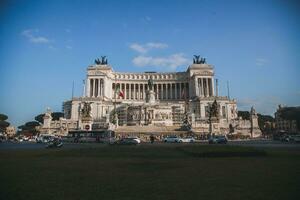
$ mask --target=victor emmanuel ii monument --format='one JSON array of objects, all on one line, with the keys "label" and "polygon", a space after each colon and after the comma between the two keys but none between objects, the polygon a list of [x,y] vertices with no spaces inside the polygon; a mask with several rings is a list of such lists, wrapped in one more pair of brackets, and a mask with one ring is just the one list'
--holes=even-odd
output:
[{"label": "victor emmanuel ii monument", "polygon": [[218,89],[215,84],[214,75],[214,67],[206,62],[205,58],[196,55],[193,60],[193,64],[187,67],[187,70],[183,72],[166,72],[162,73],[152,72],[135,73],[123,72],[115,72],[108,62],[105,56],[100,59],[96,59],[94,64],[87,67],[87,74],[84,87],[84,96],[66,101],[63,104],[64,117],[57,121],[52,121],[49,117],[49,109],[44,121],[43,130],[49,133],[67,134],[72,131],[87,131],[112,130],[118,134],[128,134],[132,135],[141,134],[158,134],[162,135],[179,134],[206,134],[211,133],[216,134],[239,133],[255,137],[261,134],[258,124],[255,110],[252,107],[251,112],[250,120],[245,120],[238,118],[236,101],[226,96],[218,96]]}]

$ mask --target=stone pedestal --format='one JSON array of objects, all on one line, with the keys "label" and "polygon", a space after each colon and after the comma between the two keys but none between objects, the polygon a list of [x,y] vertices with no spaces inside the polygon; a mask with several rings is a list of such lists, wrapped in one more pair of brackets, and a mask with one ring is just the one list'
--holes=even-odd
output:
[{"label": "stone pedestal", "polygon": [[155,92],[153,90],[149,90],[148,92],[147,90],[147,95],[146,102],[150,104],[154,104],[155,102]]},{"label": "stone pedestal", "polygon": [[92,118],[90,117],[84,117],[86,118],[82,118],[81,121],[81,128],[80,126],[81,130],[91,131],[92,129]]}]

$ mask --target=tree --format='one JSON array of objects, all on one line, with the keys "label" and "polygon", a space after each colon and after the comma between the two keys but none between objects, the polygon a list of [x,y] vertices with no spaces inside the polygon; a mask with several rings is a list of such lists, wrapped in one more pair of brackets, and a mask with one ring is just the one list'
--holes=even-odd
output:
[{"label": "tree", "polygon": [[0,121],[0,132],[5,132],[7,127],[11,124],[10,123],[5,121]]},{"label": "tree", "polygon": [[0,132],[5,132],[7,127],[11,124],[10,123],[5,121],[6,120],[8,119],[8,116],[4,114],[1,114],[0,112]]},{"label": "tree", "polygon": [[29,132],[33,134],[36,134],[38,132],[36,128],[41,125],[40,124],[40,123],[36,121],[31,121],[26,123],[23,125],[17,127],[23,131],[21,132]]},{"label": "tree", "polygon": [[272,127],[270,123],[274,122],[275,120],[272,116],[268,115],[257,114],[258,116],[258,122],[259,128],[260,128],[262,132],[268,133],[268,132],[272,131]]},{"label": "tree", "polygon": [[4,114],[1,114],[0,112],[0,121],[4,121],[8,119],[8,116]]},{"label": "tree", "polygon": [[247,120],[251,119],[250,118],[250,112],[248,111],[238,111],[238,117],[242,117],[242,119]]},{"label": "tree", "polygon": [[41,123],[42,125],[43,121],[43,118],[45,114],[40,114],[36,116],[35,119],[37,121]]},{"label": "tree", "polygon": [[[64,113],[60,112],[53,112],[52,114],[51,112],[52,119],[55,120],[59,120],[60,117],[64,117]],[[35,119],[37,121],[41,123],[43,123],[44,119],[43,118],[45,114],[40,114],[36,116]]]}]

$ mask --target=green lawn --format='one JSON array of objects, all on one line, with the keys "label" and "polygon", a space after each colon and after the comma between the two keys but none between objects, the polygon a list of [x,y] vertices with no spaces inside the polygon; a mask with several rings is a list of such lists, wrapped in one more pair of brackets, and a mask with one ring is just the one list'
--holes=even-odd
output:
[{"label": "green lawn", "polygon": [[295,150],[291,151],[285,150],[275,150],[269,149],[264,151],[246,147],[237,147],[222,145],[190,145],[186,146],[180,145],[153,146],[149,145],[143,146],[107,146],[99,145],[99,147],[79,149],[56,149],[0,151],[0,200],[33,199],[41,200],[50,199],[56,200],[61,199],[95,199],[99,200],[108,199],[126,199],[130,200],[137,199],[141,200],[146,199],[152,200],[159,199],[231,199],[259,199],[263,200],[270,199],[300,199],[300,152]]}]

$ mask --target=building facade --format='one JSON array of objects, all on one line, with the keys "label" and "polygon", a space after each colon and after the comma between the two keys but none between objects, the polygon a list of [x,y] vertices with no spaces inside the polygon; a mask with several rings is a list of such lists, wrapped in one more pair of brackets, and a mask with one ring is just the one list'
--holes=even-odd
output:
[{"label": "building facade", "polygon": [[295,133],[299,132],[296,119],[293,120],[289,119],[285,119],[287,118],[283,115],[289,113],[291,113],[290,114],[294,112],[294,113],[298,111],[296,110],[300,110],[300,107],[284,107],[280,105],[279,105],[274,115],[275,115],[276,128],[277,132],[284,132],[282,131],[289,133]]},{"label": "building facade", "polygon": [[[214,67],[206,63],[205,59],[196,56],[192,65],[188,66],[186,72],[172,72],[166,73],[148,72],[140,73],[118,72],[114,71],[112,67],[107,64],[107,59],[96,60],[94,65],[88,66],[84,89],[84,95],[70,100],[63,103],[63,110],[65,119],[73,123],[77,121],[77,130],[92,130],[111,129],[120,133],[154,133],[167,134],[186,133],[203,134],[211,132],[215,134],[224,134],[229,133],[230,127],[243,134],[252,134],[259,135],[260,131],[258,128],[256,113],[253,113],[251,120],[242,120],[237,118],[237,108],[236,101],[225,96],[218,96],[218,90],[215,84],[214,73]],[[216,112],[213,121],[211,117],[211,107],[216,100]]]}]

